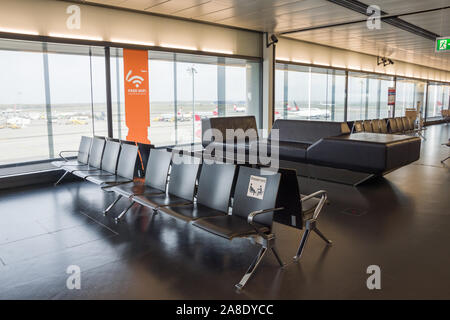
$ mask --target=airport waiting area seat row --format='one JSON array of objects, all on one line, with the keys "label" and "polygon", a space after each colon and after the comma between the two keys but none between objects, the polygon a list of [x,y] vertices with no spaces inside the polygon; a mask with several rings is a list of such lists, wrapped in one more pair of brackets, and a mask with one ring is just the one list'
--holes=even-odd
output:
[{"label": "airport waiting area seat row", "polygon": [[69,160],[65,159],[61,161],[53,162],[54,165],[65,171],[59,180],[54,185],[58,184],[69,174],[71,174],[99,185],[123,183],[133,181],[138,153],[138,146],[97,137],[92,138],[86,137],[82,137],[79,148],[78,155],[76,160]]},{"label": "airport waiting area seat row", "polygon": [[[314,232],[328,244],[332,243],[317,229],[317,219],[327,199],[327,193],[323,190],[307,196],[300,195],[296,173],[292,170],[281,170],[264,174],[257,168],[217,162],[206,164],[196,157],[154,148],[150,150],[144,180],[134,179],[124,169],[134,167],[133,158],[136,162],[137,149],[124,144],[117,146],[117,142],[96,138],[82,137],[77,160],[55,163],[58,167],[79,177],[102,186],[103,190],[116,193],[117,197],[111,205],[102,212],[108,215],[120,199],[125,198],[131,201],[130,205],[115,218],[116,223],[121,221],[132,206],[136,204],[150,208],[154,214],[164,213],[213,235],[230,240],[237,238],[246,238],[261,248],[241,280],[236,286],[238,290],[243,288],[269,249],[273,252],[280,266],[284,266],[275,246],[275,235],[272,228],[274,220],[301,229],[305,228],[299,247],[293,260],[298,260],[301,256],[310,233]],[[118,163],[115,175],[113,171],[113,161],[118,157]],[[280,185],[284,185],[292,194],[280,190]],[[105,177],[117,177],[104,180]],[[122,149],[117,157],[118,149]]]},{"label": "airport waiting area seat row", "polygon": [[409,134],[421,131],[415,127],[415,122],[412,118],[406,117],[399,117],[382,119],[378,119],[355,121],[354,120],[351,133],[366,132],[372,133],[395,134]]}]

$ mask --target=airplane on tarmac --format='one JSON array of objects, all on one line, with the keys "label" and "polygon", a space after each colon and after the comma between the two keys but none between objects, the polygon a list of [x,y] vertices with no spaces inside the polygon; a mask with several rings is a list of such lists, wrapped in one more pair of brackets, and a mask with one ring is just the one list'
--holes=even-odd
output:
[{"label": "airplane on tarmac", "polygon": [[244,113],[247,111],[246,108],[247,107],[238,107],[235,103],[233,106],[233,109],[235,112]]},{"label": "airplane on tarmac", "polygon": [[[316,108],[315,107],[309,108],[305,107],[304,109],[301,109],[298,105],[295,100],[293,101],[294,105],[294,106],[287,104],[286,108],[288,112],[288,117],[296,117],[308,119],[322,119],[330,117],[330,111],[326,109]],[[276,118],[282,118],[281,114],[278,110],[275,114]],[[321,105],[325,105],[323,104],[321,103]]]}]

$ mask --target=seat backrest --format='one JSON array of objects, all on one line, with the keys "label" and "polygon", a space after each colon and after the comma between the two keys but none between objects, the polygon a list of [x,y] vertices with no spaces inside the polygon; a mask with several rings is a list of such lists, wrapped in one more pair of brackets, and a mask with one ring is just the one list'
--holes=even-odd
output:
[{"label": "seat backrest", "polygon": [[216,163],[212,164],[203,164],[201,170],[198,187],[197,198],[197,202],[210,208],[227,213],[228,211],[230,197],[236,170],[236,166],[231,164],[221,164]]},{"label": "seat backrest", "polygon": [[379,120],[380,132],[386,134],[388,133],[387,121],[389,120],[385,119],[381,119]]},{"label": "seat backrest", "polygon": [[117,175],[129,179],[133,181],[136,164],[138,153],[138,147],[135,145],[126,144],[122,144],[121,147],[120,154],[117,167]]},{"label": "seat backrest", "polygon": [[375,120],[371,120],[372,132],[376,133],[380,133],[381,132],[380,123],[379,125],[380,121],[379,119],[373,119]]},{"label": "seat backrest", "polygon": [[194,157],[179,155],[174,153],[172,161],[170,175],[168,192],[172,195],[191,201],[193,201],[194,197],[196,181],[197,179],[200,166],[199,159],[195,159]]},{"label": "seat backrest", "polygon": [[360,132],[363,132],[364,130],[364,129],[363,125],[361,121],[355,121],[353,125],[353,131],[351,131],[356,133]]},{"label": "seat backrest", "polygon": [[370,120],[364,120],[363,124],[364,128],[364,131],[367,132],[373,132],[371,122]]},{"label": "seat backrest", "polygon": [[[276,204],[281,173],[266,175],[262,175],[260,169],[240,166],[234,195],[232,214],[246,219],[250,213],[254,211],[274,208]],[[273,221],[273,213],[268,212],[255,217],[253,221],[267,226],[271,226]]]},{"label": "seat backrest", "polygon": [[394,119],[396,118],[389,118],[389,125],[391,133],[397,133],[399,131],[396,120]]},{"label": "seat backrest", "polygon": [[[299,120],[291,120],[277,119],[274,123],[272,129],[279,129],[279,140],[286,142],[293,142],[307,144],[312,144],[323,138],[334,136],[339,136],[343,134],[350,134],[350,129],[347,123],[319,121]],[[271,139],[272,130],[268,138]]]},{"label": "seat backrest", "polygon": [[394,118],[396,122],[397,126],[399,132],[403,132],[404,130],[403,124],[401,118],[399,117],[395,117],[397,118]]},{"label": "seat backrest", "polygon": [[172,154],[165,149],[151,149],[148,159],[146,169],[145,180],[145,184],[150,187],[165,191],[166,189],[168,174],[171,162]]},{"label": "seat backrest", "polygon": [[202,145],[205,147],[211,143],[211,140],[204,139],[206,130],[211,129],[215,129],[220,131],[224,142],[227,140],[226,130],[229,129],[238,130],[236,129],[241,129],[245,132],[250,129],[255,130],[256,136],[252,137],[254,140],[258,138],[258,130],[255,116],[237,116],[235,117],[224,117],[206,118],[202,119]]},{"label": "seat backrest", "polygon": [[94,137],[91,148],[89,157],[89,161],[88,164],[93,167],[98,168],[102,167],[101,166],[102,159],[103,153],[105,146],[105,140],[100,138]]},{"label": "seat backrest", "polygon": [[410,124],[407,117],[403,117],[401,118],[403,126],[403,127],[405,131],[411,130],[413,128],[410,128]]},{"label": "seat backrest", "polygon": [[275,213],[273,221],[299,229],[303,229],[303,221],[305,220],[304,213],[300,199],[300,188],[296,169],[279,168],[278,172],[281,174],[276,207],[282,207],[285,209]]},{"label": "seat backrest", "polygon": [[89,159],[89,154],[91,147],[92,142],[92,138],[84,136],[82,136],[81,139],[79,147],[78,156],[77,158],[78,162],[82,163],[87,164]]},{"label": "seat backrest", "polygon": [[407,121],[408,119],[410,129],[413,130],[415,129],[415,119],[408,117],[407,116]]},{"label": "seat backrest", "polygon": [[120,143],[112,141],[106,141],[105,147],[101,163],[101,169],[110,173],[116,174],[117,164],[117,163],[120,151]]}]

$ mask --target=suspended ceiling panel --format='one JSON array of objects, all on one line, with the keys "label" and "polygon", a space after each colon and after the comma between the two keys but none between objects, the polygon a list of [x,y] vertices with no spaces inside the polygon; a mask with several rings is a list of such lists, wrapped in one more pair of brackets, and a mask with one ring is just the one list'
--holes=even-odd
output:
[{"label": "suspended ceiling panel", "polygon": [[[289,37],[301,40],[350,50],[364,53],[390,57],[392,59],[396,59],[429,66],[440,69],[450,70],[450,56],[446,53],[435,53],[433,41],[418,36],[385,23],[382,23],[381,29],[377,29],[371,30],[365,27],[365,23],[354,24],[331,28],[308,31],[290,35]],[[320,38],[320,42],[316,41]]]},{"label": "suspended ceiling panel", "polygon": [[94,0],[86,2],[98,3],[143,11],[180,17],[197,20],[222,24],[230,26],[250,29],[260,31],[278,31],[286,29],[310,26],[324,23],[339,22],[362,17],[362,15],[324,0]]},{"label": "suspended ceiling panel", "polygon": [[379,6],[382,11],[392,14],[411,12],[429,9],[432,8],[438,8],[448,6],[450,2],[449,0],[359,0],[368,5],[375,5]]},{"label": "suspended ceiling panel", "polygon": [[[94,0],[86,2],[92,2],[149,12],[226,25],[259,31],[277,32],[307,28],[323,25],[365,19],[365,15],[356,12],[325,0]],[[383,23],[381,30],[369,30],[364,22],[350,25],[297,33],[287,35],[291,38],[374,55],[381,55],[408,62],[446,70],[450,70],[450,53],[434,53],[434,41]],[[382,11],[392,14],[404,13],[441,7],[450,5],[450,0],[361,0],[368,5],[378,5]],[[402,19],[419,27],[440,35],[450,35],[450,9],[406,16]]]},{"label": "suspended ceiling panel", "polygon": [[[446,9],[439,12],[432,12],[419,14],[408,16],[403,17],[403,20],[418,26],[422,28],[442,36],[450,36],[450,9]],[[450,0],[448,0],[448,4],[450,5]]]}]

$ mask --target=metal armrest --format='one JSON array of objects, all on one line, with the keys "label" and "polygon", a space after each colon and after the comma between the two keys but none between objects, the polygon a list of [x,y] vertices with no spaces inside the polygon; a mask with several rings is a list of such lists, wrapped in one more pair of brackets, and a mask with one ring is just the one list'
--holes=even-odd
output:
[{"label": "metal armrest", "polygon": [[277,211],[282,210],[285,208],[283,207],[278,207],[280,208],[275,208],[260,210],[254,211],[249,214],[247,220],[248,223],[253,227],[257,234],[261,236],[262,238],[267,239],[267,235],[261,232],[253,222],[254,217],[258,215],[270,212],[274,212]]},{"label": "metal armrest", "polygon": [[320,200],[314,211],[313,218],[314,220],[317,219],[327,199],[327,192],[324,190],[320,190],[316,192],[315,192],[304,197],[299,200],[302,202],[303,202],[312,198],[314,198],[320,196],[321,196]]},{"label": "metal armrest", "polygon": [[284,210],[284,207],[278,207],[280,208],[275,208],[260,210],[255,211],[251,212],[248,216],[247,222],[250,224],[253,224],[253,220],[255,216],[266,213],[270,212],[281,211],[279,210]]},{"label": "metal armrest", "polygon": [[75,151],[67,150],[66,151],[62,151],[59,153],[59,157],[66,161],[66,162],[69,161],[69,160],[65,158],[65,157],[61,154],[66,153],[72,152],[79,153],[79,151]]}]

